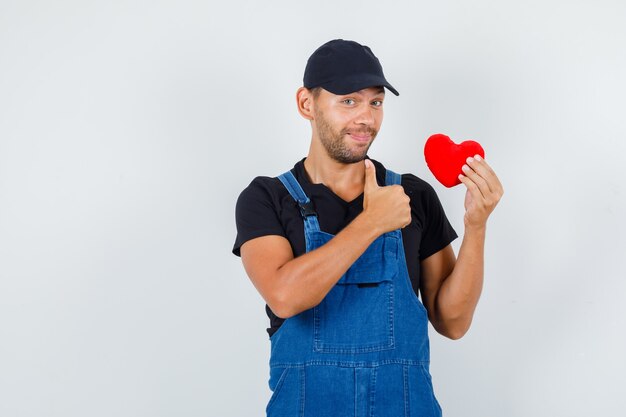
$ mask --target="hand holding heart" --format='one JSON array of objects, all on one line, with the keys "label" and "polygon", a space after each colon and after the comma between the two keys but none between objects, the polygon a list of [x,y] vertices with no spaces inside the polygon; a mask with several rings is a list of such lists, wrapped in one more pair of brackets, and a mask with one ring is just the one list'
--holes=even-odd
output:
[{"label": "hand holding heart", "polygon": [[474,141],[465,141],[458,145],[453,142],[449,137],[441,134],[434,134],[427,140],[424,150],[426,162],[436,178],[446,187],[450,187],[463,183],[466,187],[465,206],[466,212],[464,218],[465,226],[484,227],[488,217],[498,203],[503,194],[503,188],[497,176],[484,159],[484,151],[480,144]]},{"label": "hand holding heart", "polygon": [[381,234],[407,226],[411,221],[410,199],[404,192],[402,185],[379,186],[376,179],[376,172],[374,164],[366,158],[365,163],[364,209],[363,213],[369,217],[379,230]]},{"label": "hand holding heart", "polygon": [[474,155],[476,156],[467,158],[466,163],[462,168],[463,174],[459,174],[460,181],[466,186],[467,190],[464,203],[466,211],[464,218],[465,227],[484,227],[489,216],[495,208],[502,196],[504,191],[502,186],[498,178],[492,169],[480,155]]}]

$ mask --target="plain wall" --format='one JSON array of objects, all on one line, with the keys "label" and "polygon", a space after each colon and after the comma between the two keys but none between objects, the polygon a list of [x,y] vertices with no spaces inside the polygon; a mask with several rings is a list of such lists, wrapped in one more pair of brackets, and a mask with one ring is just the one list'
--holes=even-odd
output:
[{"label": "plain wall", "polygon": [[387,77],[402,95],[387,95],[383,127],[369,154],[397,171],[414,173],[433,184],[455,229],[462,235],[464,189],[441,187],[426,168],[421,149],[430,133],[448,133],[455,141],[479,140],[505,188],[504,197],[489,221],[484,291],[470,332],[459,342],[446,339],[431,330],[433,387],[448,417],[623,416],[626,409],[626,336],[625,219],[626,200],[623,177],[626,149],[626,4],[619,1],[536,1],[408,2],[348,1],[344,2],[78,1],[0,1],[0,416],[108,416],[261,416],[270,393],[267,387],[269,348],[264,303],[244,273],[240,260],[230,253],[235,236],[234,207],[238,194],[257,175],[277,176],[307,154],[311,127],[296,111],[295,98],[308,56],[321,44],[333,38],[353,39],[370,46],[381,60]]}]

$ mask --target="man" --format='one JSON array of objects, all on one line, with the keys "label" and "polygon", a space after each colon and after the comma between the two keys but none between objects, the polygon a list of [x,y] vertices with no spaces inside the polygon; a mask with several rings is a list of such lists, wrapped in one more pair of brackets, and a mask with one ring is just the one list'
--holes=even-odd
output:
[{"label": "man", "polygon": [[297,90],[298,112],[312,124],[312,137],[308,156],[279,178],[257,177],[239,197],[236,213],[238,233],[233,252],[241,257],[249,277],[266,302],[271,329],[270,389],[274,392],[266,410],[269,416],[441,416],[441,410],[433,392],[429,371],[428,319],[438,332],[454,340],[462,337],[468,329],[482,288],[486,221],[503,193],[501,182],[481,157],[469,158],[460,179],[467,189],[465,201],[464,236],[457,261],[450,243],[456,236],[432,187],[412,174],[397,175],[366,155],[382,124],[385,89],[399,95],[385,78],[380,63],[369,48],[352,41],[334,40],[323,45],[310,56],[304,73],[304,86]]}]

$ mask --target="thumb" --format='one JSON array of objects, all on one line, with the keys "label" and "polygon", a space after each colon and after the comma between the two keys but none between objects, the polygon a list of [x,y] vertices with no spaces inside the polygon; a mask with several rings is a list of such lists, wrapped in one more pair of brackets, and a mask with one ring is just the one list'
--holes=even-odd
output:
[{"label": "thumb", "polygon": [[365,183],[364,192],[368,192],[375,189],[379,188],[376,178],[376,170],[374,165],[369,159],[365,159]]}]

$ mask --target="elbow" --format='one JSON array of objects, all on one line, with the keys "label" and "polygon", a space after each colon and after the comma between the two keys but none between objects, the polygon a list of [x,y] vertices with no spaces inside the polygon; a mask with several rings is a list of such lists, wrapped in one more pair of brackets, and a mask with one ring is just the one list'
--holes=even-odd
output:
[{"label": "elbow", "polygon": [[458,340],[465,336],[469,329],[472,322],[465,322],[458,320],[451,321],[445,323],[441,323],[437,326],[434,326],[436,331],[440,334],[449,339],[454,340]]},{"label": "elbow", "polygon": [[266,300],[269,307],[276,316],[282,319],[287,319],[293,317],[306,309],[299,307],[294,301],[292,296],[283,292],[276,292],[271,298]]},{"label": "elbow", "polygon": [[462,338],[467,332],[468,329],[450,329],[444,332],[441,332],[441,334],[448,338],[452,340],[458,340]]},{"label": "elbow", "polygon": [[293,309],[288,305],[277,303],[268,304],[268,305],[272,312],[278,317],[282,319],[287,319],[292,317],[296,315],[298,313],[295,313]]},{"label": "elbow", "polygon": [[319,294],[288,285],[289,279],[284,278],[278,281],[270,290],[264,294],[264,298],[269,307],[276,316],[283,319],[288,319],[318,305],[326,294],[320,296]]}]

